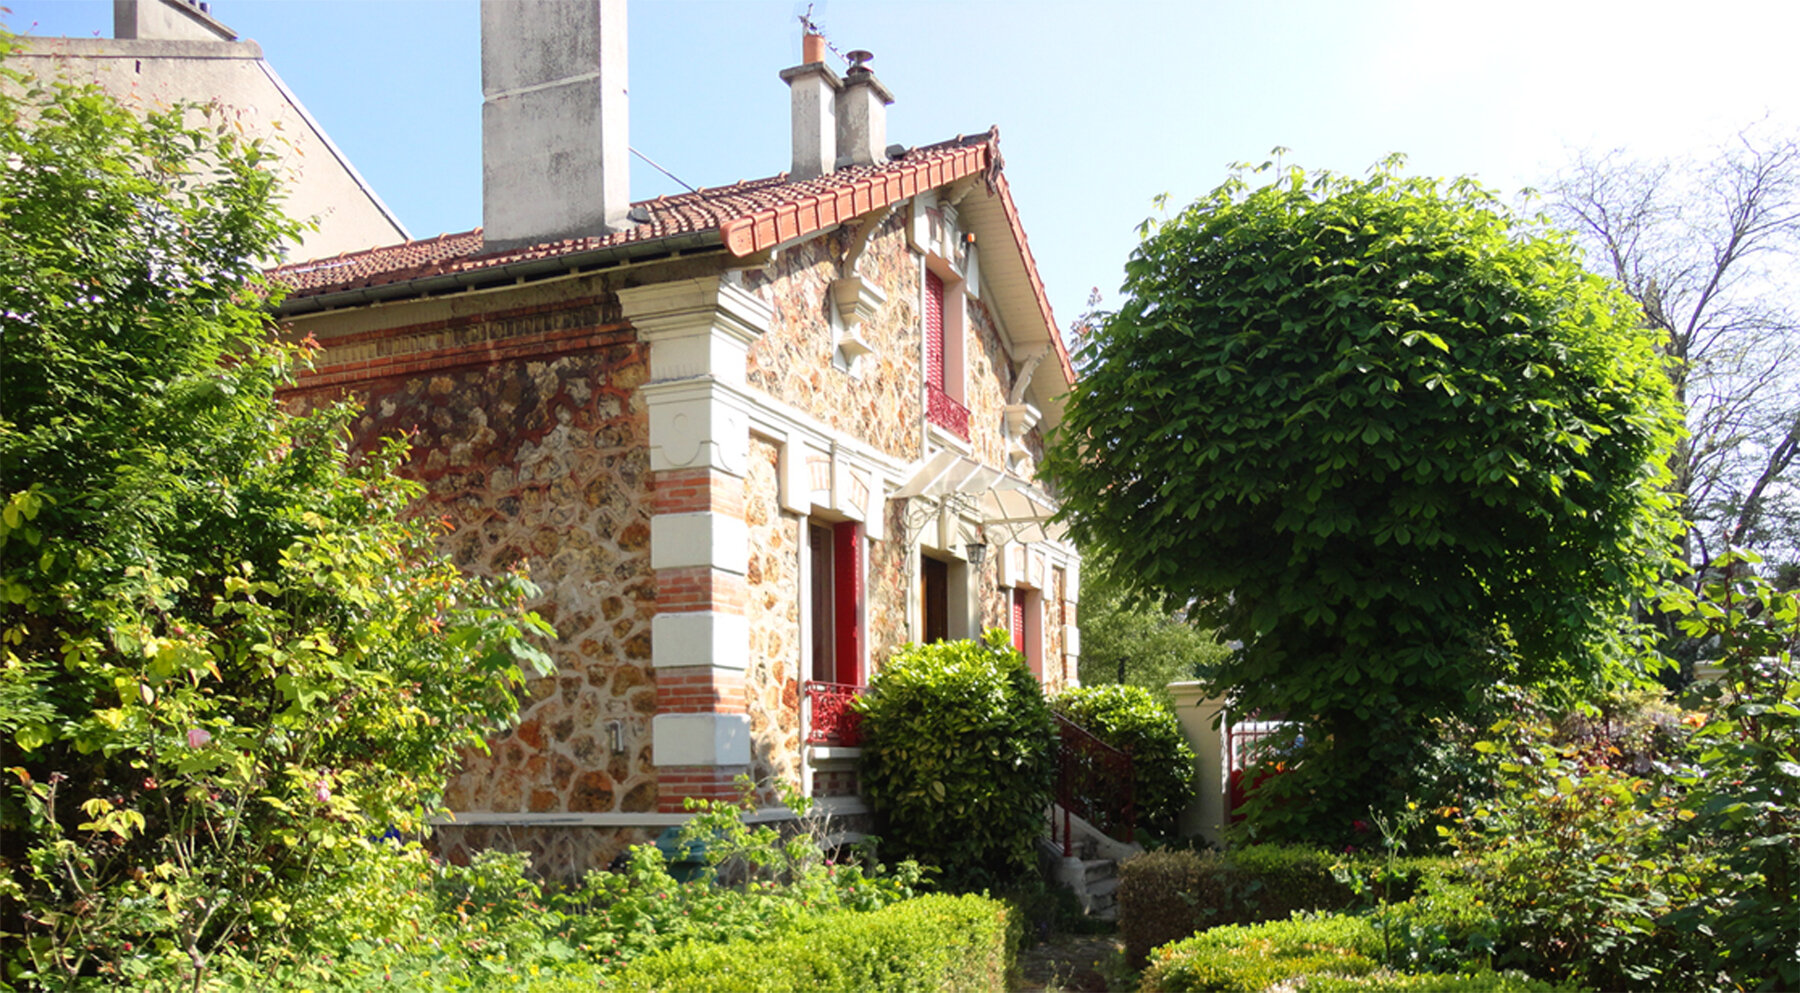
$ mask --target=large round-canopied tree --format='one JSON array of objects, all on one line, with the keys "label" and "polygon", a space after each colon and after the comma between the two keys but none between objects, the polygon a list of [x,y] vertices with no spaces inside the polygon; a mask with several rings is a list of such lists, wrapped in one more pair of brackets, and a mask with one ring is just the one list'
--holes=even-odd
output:
[{"label": "large round-canopied tree", "polygon": [[1584,272],[1566,240],[1515,218],[1474,181],[1400,177],[1390,162],[1361,179],[1291,169],[1257,189],[1240,174],[1170,220],[1149,224],[1127,270],[1124,306],[1100,321],[1082,349],[1083,372],[1047,468],[1061,491],[1073,536],[1173,608],[1187,607],[1243,646],[1216,671],[1240,712],[1284,713],[1304,726],[1304,743],[1264,794],[1260,822],[1272,835],[1322,838],[1399,796],[1431,719],[1468,713],[1491,684],[1599,674],[1632,591],[1668,557],[1670,513],[1656,484],[1679,420],[1638,307],[1610,283]]}]

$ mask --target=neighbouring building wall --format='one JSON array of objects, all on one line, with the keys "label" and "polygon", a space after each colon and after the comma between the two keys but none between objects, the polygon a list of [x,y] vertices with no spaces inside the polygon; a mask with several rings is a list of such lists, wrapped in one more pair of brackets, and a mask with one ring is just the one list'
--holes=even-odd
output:
[{"label": "neighbouring building wall", "polygon": [[[259,45],[252,41],[25,37],[8,63],[36,77],[95,84],[127,107],[141,111],[165,110],[177,103],[220,104],[212,121],[264,142],[274,152],[286,197],[285,210],[294,220],[317,220],[317,230],[302,231],[289,253],[293,259],[313,259],[407,240],[405,230],[265,61]],[[192,124],[207,120],[195,114]]]}]

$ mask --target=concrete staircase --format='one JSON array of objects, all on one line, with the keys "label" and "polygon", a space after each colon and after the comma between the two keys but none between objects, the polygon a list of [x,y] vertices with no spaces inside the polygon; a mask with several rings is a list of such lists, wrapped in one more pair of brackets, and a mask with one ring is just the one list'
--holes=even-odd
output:
[{"label": "concrete staircase", "polygon": [[[1140,845],[1118,841],[1106,835],[1081,818],[1071,815],[1068,819],[1071,837],[1068,857],[1059,837],[1044,836],[1039,839],[1039,859],[1046,864],[1052,881],[1069,889],[1075,894],[1086,914],[1102,920],[1117,920],[1117,866],[1120,861],[1143,850]],[[1051,813],[1060,829],[1064,814],[1061,808],[1052,806]]]}]

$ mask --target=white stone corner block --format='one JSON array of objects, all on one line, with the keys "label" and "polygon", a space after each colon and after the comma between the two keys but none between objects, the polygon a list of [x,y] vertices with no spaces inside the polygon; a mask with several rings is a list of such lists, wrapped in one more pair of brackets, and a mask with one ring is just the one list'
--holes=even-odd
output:
[{"label": "white stone corner block", "polygon": [[748,530],[741,518],[703,511],[690,513],[656,515],[651,518],[651,564],[653,569],[707,567],[742,575],[748,570]]},{"label": "white stone corner block", "polygon": [[749,421],[748,414],[728,391],[706,380],[650,384],[642,388],[649,422],[651,470],[660,471],[704,466],[740,476],[747,470],[749,445]]},{"label": "white stone corner block", "polygon": [[703,666],[736,671],[746,670],[748,661],[749,628],[746,616],[709,611],[675,613],[657,613],[652,620],[652,658],[654,668]]},{"label": "white stone corner block", "polygon": [[808,514],[812,505],[810,471],[807,462],[807,447],[791,437],[781,443],[778,450],[779,502],[782,510],[801,515]]},{"label": "white stone corner block", "polygon": [[652,754],[657,766],[734,766],[749,765],[751,758],[749,718],[741,714],[657,714],[652,719]]},{"label": "white stone corner block", "polygon": [[1072,658],[1080,657],[1080,630],[1078,625],[1068,624],[1064,626],[1064,637],[1065,653]]}]

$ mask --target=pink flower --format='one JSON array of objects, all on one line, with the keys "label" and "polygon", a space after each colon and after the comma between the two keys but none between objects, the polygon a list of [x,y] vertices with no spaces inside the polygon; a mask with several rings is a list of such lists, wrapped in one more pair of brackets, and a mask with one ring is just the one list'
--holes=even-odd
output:
[{"label": "pink flower", "polygon": [[186,733],[188,747],[196,749],[203,747],[212,740],[212,736],[208,731],[198,728],[192,728]]},{"label": "pink flower", "polygon": [[324,803],[329,801],[332,795],[329,783],[327,779],[322,779],[316,784],[315,791],[315,795],[319,802]]}]

